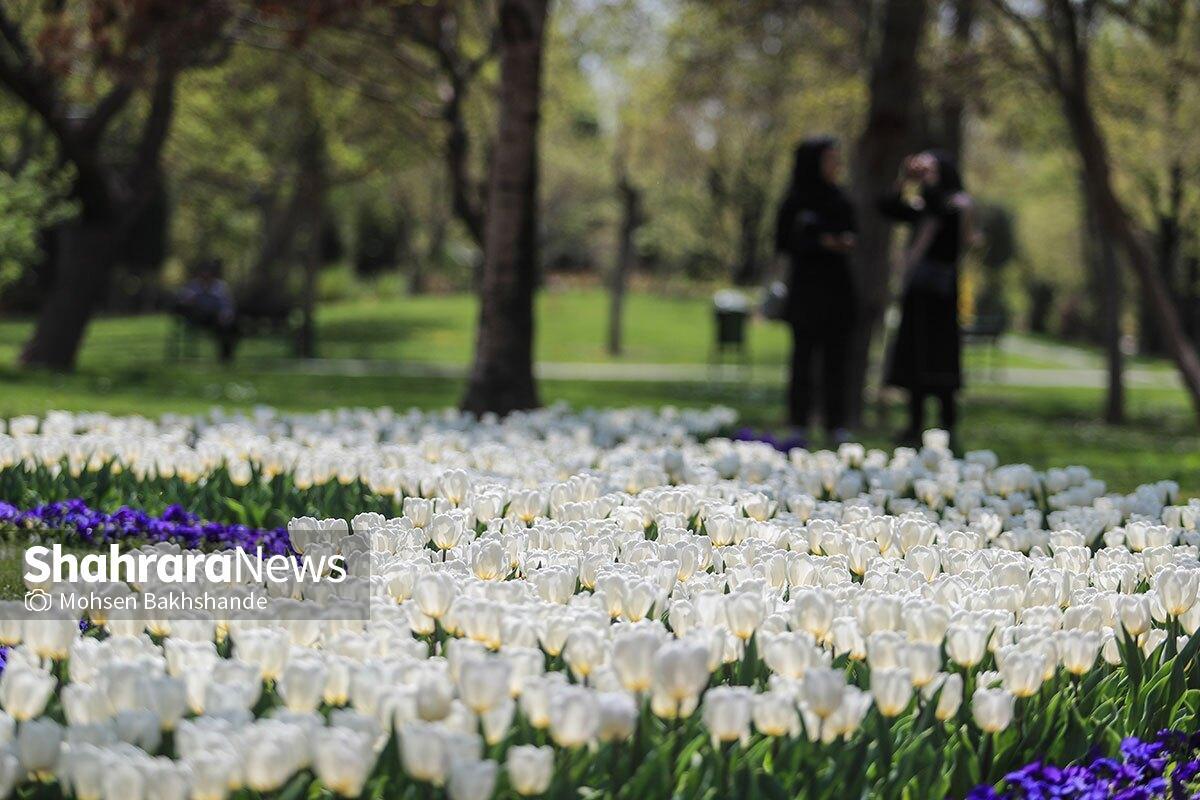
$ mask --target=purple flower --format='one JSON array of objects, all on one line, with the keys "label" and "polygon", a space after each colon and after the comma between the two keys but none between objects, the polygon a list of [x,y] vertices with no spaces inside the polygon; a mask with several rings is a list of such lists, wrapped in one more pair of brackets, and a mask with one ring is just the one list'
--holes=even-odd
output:
[{"label": "purple flower", "polygon": [[260,544],[268,554],[289,554],[293,553],[285,528],[255,529],[244,525],[201,521],[199,516],[177,505],[170,505],[157,517],[137,508],[123,506],[110,513],[93,510],[80,498],[46,504],[22,511],[6,503],[0,504],[0,523],[27,529],[63,532],[68,538],[68,543],[103,545],[122,542],[174,542],[185,548],[227,549],[238,547],[254,551]]},{"label": "purple flower", "polygon": [[1002,791],[998,793],[990,786],[979,787],[968,796],[969,800],[991,800],[995,798],[1017,798],[1025,800],[1162,800],[1168,797],[1180,799],[1196,788],[1194,783],[1200,773],[1200,735],[1163,730],[1150,742],[1132,736],[1121,742],[1117,758],[1092,752],[1079,763],[1062,767],[1035,761],[1007,774],[1004,779]]}]

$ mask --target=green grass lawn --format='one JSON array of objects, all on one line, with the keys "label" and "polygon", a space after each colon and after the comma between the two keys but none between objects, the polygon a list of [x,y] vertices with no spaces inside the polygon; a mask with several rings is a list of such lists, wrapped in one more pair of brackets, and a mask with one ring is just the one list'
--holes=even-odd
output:
[{"label": "green grass lawn", "polygon": [[[381,374],[342,376],[315,375],[286,360],[287,348],[280,342],[250,341],[234,366],[223,367],[206,358],[168,364],[162,355],[170,321],[162,316],[98,320],[91,328],[76,372],[67,376],[25,372],[0,366],[0,417],[58,409],[127,413],[204,412],[217,405],[229,408],[268,404],[291,410],[311,410],[336,406],[438,407],[456,403],[462,392],[461,380]],[[1179,481],[1187,494],[1200,496],[1200,430],[1181,390],[1133,388],[1129,393],[1130,423],[1115,427],[1096,422],[1103,397],[1099,390],[976,386],[965,393],[960,438],[965,449],[993,448],[1003,461],[1024,461],[1038,467],[1084,463],[1116,489],[1127,490],[1143,482],[1167,478]],[[436,296],[405,300],[358,301],[329,305],[321,311],[319,332],[321,356],[462,364],[469,362],[475,303],[464,296]],[[735,407],[748,425],[778,426],[782,417],[782,389],[776,378],[743,384],[715,383],[543,381],[542,402],[565,401],[575,406],[674,405],[703,406],[719,403]],[[712,326],[707,299],[634,294],[629,298],[624,361],[632,363],[703,363],[708,357]],[[549,361],[611,362],[603,351],[605,307],[601,291],[545,291],[539,300],[538,358]],[[781,325],[758,322],[750,331],[751,360],[760,365],[781,364],[788,353],[786,332]],[[890,406],[860,436],[869,445],[887,447],[903,422],[898,407]],[[11,365],[29,328],[28,322],[0,322],[0,364]],[[1042,361],[999,353],[1004,367],[1054,368]],[[983,353],[968,349],[968,368],[979,364]]]},{"label": "green grass lawn", "polygon": [[[702,364],[710,359],[714,335],[710,300],[706,297],[661,295],[638,292],[629,294],[624,320],[624,350],[620,357],[609,356],[604,346],[607,338],[607,297],[600,289],[545,290],[538,297],[536,358],[541,361],[584,363],[616,362],[670,364]],[[363,299],[326,304],[318,312],[318,355],[324,358],[373,359],[414,363],[467,364],[472,354],[477,305],[472,295],[457,294],[399,298]],[[134,364],[150,366],[162,364],[174,322],[164,314],[100,319],[92,324],[80,357],[80,368],[101,371]],[[790,346],[786,325],[752,319],[747,334],[749,362],[759,365],[783,364]],[[0,364],[12,364],[31,327],[24,321],[1,321],[0,326]],[[280,340],[255,339],[244,342],[238,351],[240,361],[276,360],[290,356],[288,344]],[[1054,362],[1018,354],[996,352],[998,366],[1045,368],[1059,366]],[[967,367],[983,363],[983,352],[968,347]],[[211,342],[198,343],[205,357],[213,351]]]}]

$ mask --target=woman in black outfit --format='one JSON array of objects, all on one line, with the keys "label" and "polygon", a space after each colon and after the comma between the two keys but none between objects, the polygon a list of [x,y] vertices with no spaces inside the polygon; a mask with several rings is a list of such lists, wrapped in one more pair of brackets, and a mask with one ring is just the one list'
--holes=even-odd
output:
[{"label": "woman in black outfit", "polygon": [[[894,192],[880,203],[884,214],[912,226],[912,233],[903,263],[904,283],[901,321],[893,345],[886,383],[909,390],[911,421],[901,440],[910,444],[918,444],[925,426],[924,413],[927,398],[933,396],[939,401],[942,428],[953,434],[956,423],[956,392],[962,387],[961,344],[958,311],[958,263],[970,236],[971,201],[952,156],[939,151],[929,151],[906,158]],[[920,192],[906,200],[906,188],[918,183]]]},{"label": "woman in black outfit", "polygon": [[789,422],[804,436],[812,407],[814,359],[820,362],[824,426],[836,443],[849,440],[846,422],[847,358],[856,307],[856,292],[848,256],[854,245],[855,221],[853,207],[838,184],[841,162],[840,150],[835,139],[825,137],[806,140],[797,148],[791,184],[778,213],[775,243],[777,253],[788,260],[786,319],[793,331],[793,352],[788,399]]}]

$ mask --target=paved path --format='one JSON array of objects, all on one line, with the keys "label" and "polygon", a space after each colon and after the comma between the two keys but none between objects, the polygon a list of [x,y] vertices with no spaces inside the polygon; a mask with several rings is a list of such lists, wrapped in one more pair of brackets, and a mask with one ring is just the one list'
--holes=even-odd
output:
[{"label": "paved path", "polygon": [[[608,382],[762,384],[779,384],[785,380],[784,367],[759,365],[747,367],[731,365],[678,364],[542,362],[536,365],[535,372],[540,379]],[[466,376],[469,367],[462,364],[384,361],[363,359],[314,359],[282,361],[272,366],[280,371],[312,375],[341,376],[383,376],[461,378]],[[968,385],[1024,386],[1028,387],[1099,388],[1106,386],[1107,376],[1105,369],[1086,366],[1073,366],[1060,369],[1046,369],[1008,367],[991,371],[980,369],[968,371]],[[1134,368],[1126,370],[1126,386],[1149,388],[1176,388],[1181,385],[1176,372],[1158,369]]]}]

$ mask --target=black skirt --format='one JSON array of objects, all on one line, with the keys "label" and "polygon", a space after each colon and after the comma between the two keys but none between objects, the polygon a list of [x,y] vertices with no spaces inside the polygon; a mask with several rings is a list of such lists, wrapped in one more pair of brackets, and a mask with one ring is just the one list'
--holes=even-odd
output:
[{"label": "black skirt", "polygon": [[953,264],[927,261],[918,266],[903,297],[901,322],[892,345],[886,384],[918,392],[954,391],[962,387],[961,340],[958,312],[957,266]]}]

